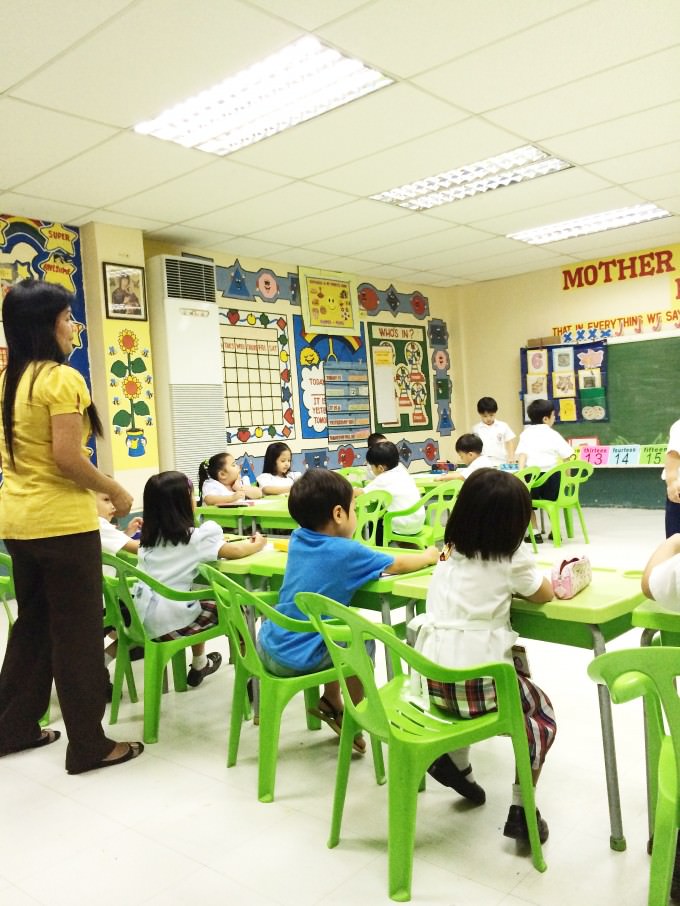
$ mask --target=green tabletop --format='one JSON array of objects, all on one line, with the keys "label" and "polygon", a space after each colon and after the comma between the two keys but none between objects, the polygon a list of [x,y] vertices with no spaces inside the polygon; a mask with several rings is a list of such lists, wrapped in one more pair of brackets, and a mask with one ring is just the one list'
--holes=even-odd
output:
[{"label": "green tabletop", "polygon": [[266,496],[260,499],[239,505],[232,505],[223,507],[215,506],[207,506],[197,507],[195,515],[203,521],[209,519],[217,522],[221,527],[236,527],[240,533],[248,529],[255,531],[258,523],[264,533],[269,529],[284,529],[293,530],[298,527],[297,523],[290,515],[288,509],[288,495],[282,494]]},{"label": "green tabletop", "polygon": [[[537,605],[520,598],[513,598],[511,616],[513,628],[523,637],[593,649],[591,625],[598,626],[606,641],[614,638],[633,627],[633,611],[645,598],[641,590],[638,577],[630,576],[616,570],[593,568],[593,583],[571,600],[554,600],[546,604]],[[429,577],[401,577],[392,585],[391,594],[398,599],[426,600]],[[401,603],[396,599],[395,606]]]}]

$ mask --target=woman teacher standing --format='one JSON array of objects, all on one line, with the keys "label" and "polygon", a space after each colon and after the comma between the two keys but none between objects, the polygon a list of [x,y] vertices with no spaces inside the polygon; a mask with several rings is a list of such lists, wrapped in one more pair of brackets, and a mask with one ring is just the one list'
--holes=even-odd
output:
[{"label": "woman teacher standing", "polygon": [[133,499],[117,482],[105,476],[89,460],[85,443],[90,432],[101,434],[101,425],[82,375],[65,363],[72,351],[71,294],[56,284],[26,280],[10,288],[3,303],[2,315],[8,353],[7,367],[0,377],[1,418],[0,443],[4,481],[0,494],[0,534],[12,558],[18,615],[8,641],[0,678],[0,756],[50,744],[60,737],[59,731],[39,728],[39,719],[47,709],[54,679],[68,739],[65,769],[73,774],[126,762],[142,753],[142,743],[117,743],[105,736],[101,723],[105,708],[102,631],[101,548],[93,490],[109,495],[119,514],[128,514]]}]

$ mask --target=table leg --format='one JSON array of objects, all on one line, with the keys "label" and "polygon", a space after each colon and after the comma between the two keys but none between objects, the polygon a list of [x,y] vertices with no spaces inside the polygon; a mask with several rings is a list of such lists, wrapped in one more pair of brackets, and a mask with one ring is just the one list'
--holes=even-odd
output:
[{"label": "table leg", "polygon": [[[381,611],[382,623],[391,627],[391,619],[390,598],[386,595],[380,595]],[[393,671],[388,650],[385,646],[386,673],[388,681],[393,678]]]},{"label": "table leg", "polygon": [[[610,848],[616,851],[624,851],[626,847],[626,841],[623,832],[614,735],[611,702],[610,696],[606,685],[598,684],[598,693],[607,789],[610,820]],[[592,624],[589,626],[593,639],[593,649],[595,656],[605,652],[605,641],[599,626]]]}]

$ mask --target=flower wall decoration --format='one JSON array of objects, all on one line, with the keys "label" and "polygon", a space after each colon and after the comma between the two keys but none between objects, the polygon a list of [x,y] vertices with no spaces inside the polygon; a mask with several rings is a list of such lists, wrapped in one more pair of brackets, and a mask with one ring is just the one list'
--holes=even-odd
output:
[{"label": "flower wall decoration", "polygon": [[[127,402],[129,408],[121,408],[113,415],[112,422],[116,433],[120,433],[122,429],[126,429],[126,442],[129,457],[137,457],[145,455],[146,439],[140,424],[151,425],[151,411],[146,401],[140,398],[144,395],[143,382],[136,376],[145,374],[148,370],[144,358],[148,351],[144,349],[141,356],[136,354],[139,348],[139,338],[133,330],[126,328],[119,332],[117,338],[118,349],[121,355],[113,360],[110,366],[112,377],[110,385],[118,388],[122,396]],[[121,405],[122,397],[118,395],[113,398],[114,405]],[[113,356],[118,355],[115,347],[109,346],[109,354]],[[151,376],[146,374],[145,383],[150,383]],[[151,392],[147,390],[145,395],[151,399]]]}]

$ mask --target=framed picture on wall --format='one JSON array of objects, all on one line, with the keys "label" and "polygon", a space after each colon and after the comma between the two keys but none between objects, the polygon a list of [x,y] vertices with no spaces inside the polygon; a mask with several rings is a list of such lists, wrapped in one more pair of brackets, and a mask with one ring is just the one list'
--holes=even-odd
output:
[{"label": "framed picture on wall", "polygon": [[358,296],[355,283],[349,275],[340,273],[300,267],[298,270],[299,276],[300,300],[304,325],[307,333],[342,336],[360,336]]},{"label": "framed picture on wall", "polygon": [[143,321],[147,321],[147,308],[145,292],[144,268],[137,266],[109,263],[104,262],[103,266],[106,314],[106,318]]}]

